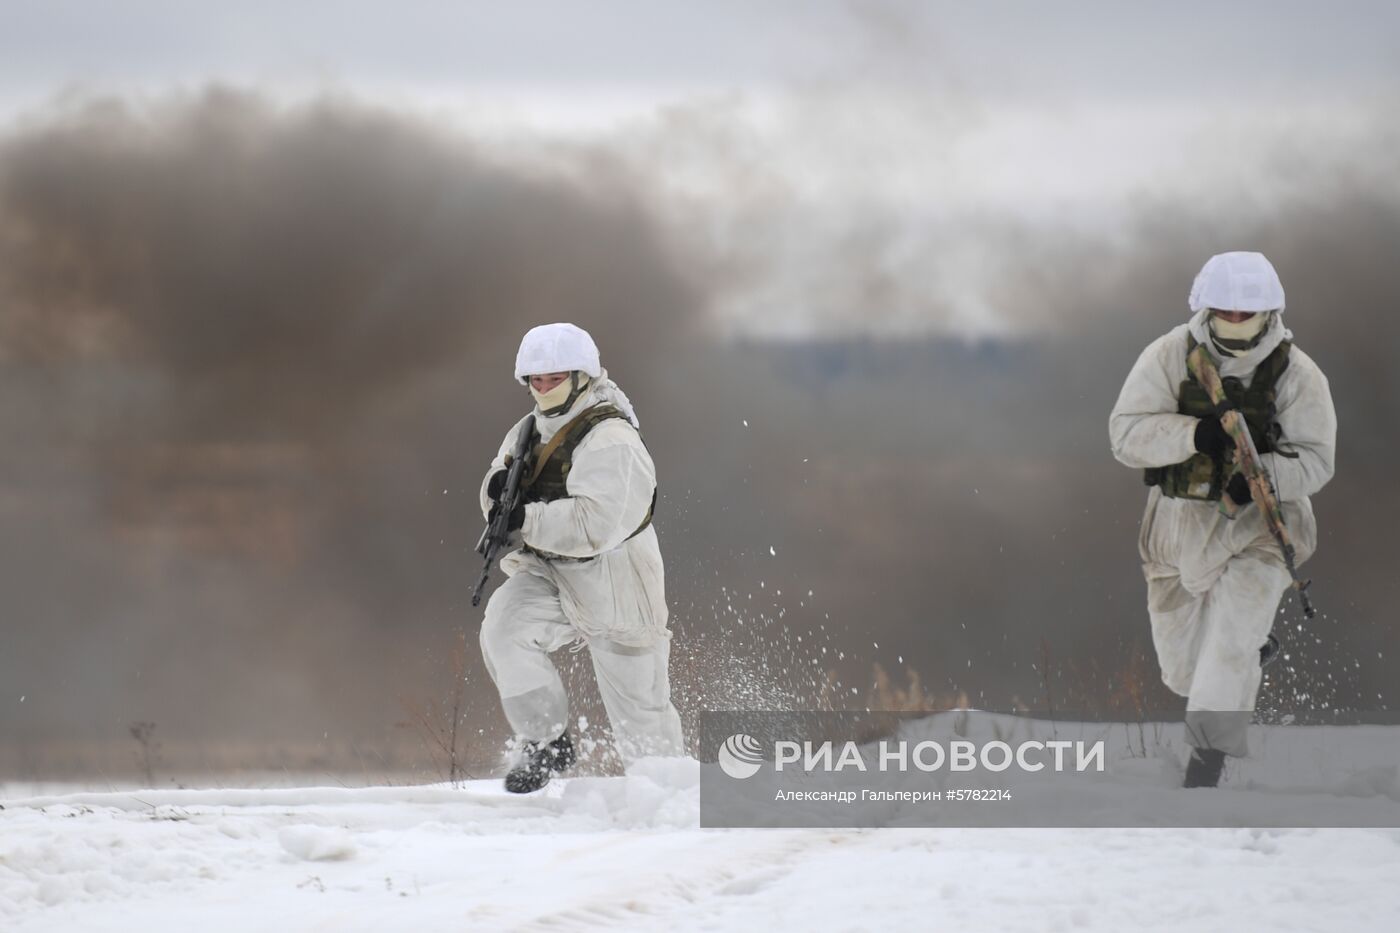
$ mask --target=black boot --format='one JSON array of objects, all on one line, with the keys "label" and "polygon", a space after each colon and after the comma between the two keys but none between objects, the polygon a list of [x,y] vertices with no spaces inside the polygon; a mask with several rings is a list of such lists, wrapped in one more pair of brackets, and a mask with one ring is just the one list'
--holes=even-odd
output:
[{"label": "black boot", "polygon": [[1189,759],[1183,788],[1217,787],[1221,777],[1226,757],[1225,752],[1215,749],[1193,749]]},{"label": "black boot", "polygon": [[577,759],[570,735],[566,731],[549,743],[531,742],[524,743],[522,760],[508,772],[505,778],[505,789],[512,793],[529,793],[545,786],[554,772],[561,771],[573,765]]},{"label": "black boot", "polygon": [[1261,667],[1266,667],[1276,659],[1281,652],[1281,644],[1279,639],[1272,632],[1268,634],[1267,639],[1264,645],[1260,647],[1260,663]]}]

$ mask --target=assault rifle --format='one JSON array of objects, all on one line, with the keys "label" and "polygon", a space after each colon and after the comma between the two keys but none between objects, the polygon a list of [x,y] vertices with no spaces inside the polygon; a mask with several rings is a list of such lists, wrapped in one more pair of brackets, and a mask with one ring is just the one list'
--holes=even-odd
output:
[{"label": "assault rifle", "polygon": [[[1263,464],[1242,413],[1229,402],[1214,360],[1204,345],[1200,343],[1188,356],[1187,365],[1191,374],[1204,389],[1217,409],[1222,425],[1235,443],[1235,464],[1246,479],[1253,500],[1260,508],[1269,529],[1279,546],[1287,569],[1293,581],[1292,587],[1297,593],[1305,618],[1310,619],[1316,615],[1307,593],[1311,582],[1300,579],[1296,566],[1296,555],[1272,480]],[[1267,644],[1260,648],[1262,666],[1277,658],[1281,648],[1278,638],[1270,632]],[[1219,510],[1232,520],[1249,502],[1237,503],[1223,490]]]},{"label": "assault rifle", "polygon": [[496,504],[492,507],[486,527],[476,546],[476,550],[485,560],[483,569],[472,595],[472,606],[479,605],[482,591],[501,550],[509,545],[510,531],[508,527],[510,514],[519,504],[524,493],[524,475],[531,459],[530,454],[538,435],[534,417],[530,416],[522,426],[512,453],[507,459],[507,478]]}]

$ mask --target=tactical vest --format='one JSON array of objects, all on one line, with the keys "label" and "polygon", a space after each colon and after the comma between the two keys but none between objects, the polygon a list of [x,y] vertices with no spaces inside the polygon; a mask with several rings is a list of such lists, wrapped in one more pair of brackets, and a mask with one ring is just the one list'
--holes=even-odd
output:
[{"label": "tactical vest", "polygon": [[[591,430],[603,421],[627,418],[619,409],[610,404],[599,404],[585,410],[561,428],[548,443],[537,443],[531,451],[532,470],[525,483],[524,498],[525,502],[549,502],[568,497],[567,478],[571,469],[574,451]],[[629,540],[642,532],[651,523],[657,499],[657,494],[654,488],[652,503],[642,522],[625,540]],[[549,559],[562,560],[589,560],[593,558],[569,558],[524,546],[524,550]]]},{"label": "tactical vest", "polygon": [[[1288,366],[1291,343],[1284,340],[1259,364],[1248,388],[1238,377],[1223,377],[1221,381],[1227,398],[1243,415],[1259,454],[1275,452],[1287,456],[1297,456],[1280,450],[1278,444],[1283,432],[1277,421],[1276,383]],[[1225,462],[1198,452],[1179,464],[1145,469],[1144,482],[1149,486],[1160,486],[1164,495],[1168,497],[1218,501],[1229,478]],[[1208,418],[1219,414],[1204,387],[1188,374],[1188,378],[1182,382],[1178,394],[1178,413],[1198,418]],[[1198,345],[1194,336],[1188,335],[1187,355]]]}]

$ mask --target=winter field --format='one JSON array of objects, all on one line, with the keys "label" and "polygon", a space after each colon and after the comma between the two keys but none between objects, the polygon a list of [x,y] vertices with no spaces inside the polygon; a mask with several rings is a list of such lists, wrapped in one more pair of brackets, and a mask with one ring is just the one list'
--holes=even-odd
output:
[{"label": "winter field", "polygon": [[[1245,930],[1392,931],[1400,917],[1400,829],[702,829],[699,825],[699,763],[690,759],[648,759],[626,776],[557,779],[538,795],[507,796],[496,779],[459,785],[103,791],[0,785],[0,929],[11,931],[250,930],[428,930],[737,929],[861,930],[906,927],[941,930]],[[1240,771],[1219,791],[1181,791],[1177,763],[1136,760],[1137,767],[1107,776],[1120,792],[1130,785],[1149,806],[1168,811],[1201,793],[1217,793],[1223,809],[1261,789],[1257,780]],[[1307,806],[1375,807],[1379,823],[1391,819],[1400,796],[1393,775],[1348,786],[1264,786],[1266,796]]]}]

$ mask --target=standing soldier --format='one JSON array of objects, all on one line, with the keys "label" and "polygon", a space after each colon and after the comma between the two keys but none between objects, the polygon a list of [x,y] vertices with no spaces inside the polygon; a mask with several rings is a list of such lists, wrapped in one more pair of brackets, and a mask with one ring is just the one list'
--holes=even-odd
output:
[{"label": "standing soldier", "polygon": [[[1185,778],[1186,787],[1216,786],[1226,757],[1247,755],[1246,734],[1261,680],[1261,668],[1277,606],[1291,579],[1280,549],[1234,460],[1234,444],[1203,387],[1188,373],[1187,355],[1201,344],[1215,357],[1230,406],[1240,411],[1273,484],[1301,563],[1316,549],[1316,524],[1309,498],[1333,476],[1336,420],[1327,380],[1314,361],[1292,344],[1292,333],[1283,325],[1284,291],[1273,265],[1259,252],[1232,252],[1213,256],[1198,274],[1188,299],[1192,317],[1149,345],[1136,362],[1110,415],[1109,428],[1114,456],[1126,466],[1143,469],[1150,489],[1139,538],[1155,647],[1165,685],[1188,700],[1185,726],[1192,749]],[[1231,520],[1220,510],[1222,492],[1247,507]]]},{"label": "standing soldier", "polygon": [[523,338],[515,364],[515,380],[529,387],[537,407],[509,431],[481,486],[481,506],[488,518],[507,484],[507,468],[520,432],[534,427],[539,434],[522,478],[524,495],[509,517],[508,527],[519,536],[521,546],[500,561],[508,579],[489,599],[480,635],[483,658],[519,743],[520,757],[505,777],[505,789],[519,794],[539,789],[576,759],[567,727],[569,698],[548,654],[574,641],[589,648],[597,681],[619,751],[626,764],[644,755],[682,755],[681,721],[670,700],[668,665],[670,641],[662,559],[652,521],[656,487],[655,468],[639,433],[639,423],[629,399],[600,366],[599,351],[588,333],[572,324],[558,323],[533,328]]}]

